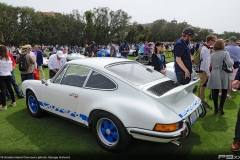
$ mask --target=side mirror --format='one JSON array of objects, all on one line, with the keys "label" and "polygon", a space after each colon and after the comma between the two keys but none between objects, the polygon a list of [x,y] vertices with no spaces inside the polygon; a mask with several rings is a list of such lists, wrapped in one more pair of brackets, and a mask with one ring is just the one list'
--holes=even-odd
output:
[{"label": "side mirror", "polygon": [[43,79],[41,80],[42,84],[46,84],[44,85],[48,86],[47,80],[45,79]]}]

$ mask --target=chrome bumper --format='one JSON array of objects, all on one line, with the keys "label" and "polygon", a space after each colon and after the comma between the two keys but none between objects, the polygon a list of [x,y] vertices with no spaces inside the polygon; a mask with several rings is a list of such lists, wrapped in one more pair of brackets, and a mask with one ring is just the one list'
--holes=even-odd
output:
[{"label": "chrome bumper", "polygon": [[187,137],[188,134],[190,134],[190,132],[188,132],[192,129],[188,128],[191,126],[186,123],[189,123],[184,120],[183,125],[184,126],[180,129],[176,131],[172,132],[160,132],[148,130],[136,128],[128,128],[129,133],[131,134],[135,134],[143,136],[151,137],[156,138],[167,139],[171,140],[169,139],[177,139],[182,137],[184,137],[182,138]]}]

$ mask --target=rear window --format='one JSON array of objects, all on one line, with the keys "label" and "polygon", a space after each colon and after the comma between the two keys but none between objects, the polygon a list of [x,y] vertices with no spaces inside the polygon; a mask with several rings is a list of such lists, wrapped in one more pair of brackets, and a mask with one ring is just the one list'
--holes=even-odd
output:
[{"label": "rear window", "polygon": [[141,65],[136,62],[132,62],[128,63],[120,63],[107,67],[108,70],[122,77],[127,80],[136,85],[141,85],[146,84],[153,81],[160,79],[164,77],[165,76],[158,72]]}]

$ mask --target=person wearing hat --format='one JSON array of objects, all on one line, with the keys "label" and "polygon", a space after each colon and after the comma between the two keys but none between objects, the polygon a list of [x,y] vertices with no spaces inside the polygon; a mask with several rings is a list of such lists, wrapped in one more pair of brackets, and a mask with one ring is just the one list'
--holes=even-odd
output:
[{"label": "person wearing hat", "polygon": [[197,36],[196,32],[195,34],[193,28],[188,27],[190,28],[185,28],[182,33],[182,37],[176,41],[174,48],[175,53],[174,56],[174,63],[175,71],[178,83],[184,85],[189,83],[191,79],[192,67],[192,62],[190,53],[189,44],[195,36]]},{"label": "person wearing hat", "polygon": [[[228,45],[226,46],[226,50],[229,52],[230,56],[230,57],[234,62],[233,69],[234,67],[234,72],[229,74],[230,79],[231,81],[231,85],[235,77],[235,74],[233,73],[237,73],[240,63],[239,64],[240,56],[240,49],[236,43],[237,42],[237,38],[234,36],[230,36],[232,37],[229,37],[228,41]],[[228,100],[229,99],[231,98],[230,94],[232,89],[231,87],[228,91],[227,96]]]},{"label": "person wearing hat", "polygon": [[62,51],[57,51],[57,53],[50,56],[49,58],[48,65],[49,71],[49,75],[50,79],[55,76],[55,75],[58,71],[66,62],[66,57],[64,55]]},{"label": "person wearing hat", "polygon": [[29,67],[28,68],[26,71],[20,71],[22,82],[29,79],[33,80],[34,79],[34,75],[33,72],[35,69],[35,65],[36,61],[32,56],[31,54],[30,56],[31,48],[31,47],[27,45],[23,46],[22,45],[21,52],[21,53],[17,55],[16,59],[16,63],[18,64],[22,62],[20,61],[23,60],[19,57],[24,56],[25,56],[26,60],[27,63]]}]

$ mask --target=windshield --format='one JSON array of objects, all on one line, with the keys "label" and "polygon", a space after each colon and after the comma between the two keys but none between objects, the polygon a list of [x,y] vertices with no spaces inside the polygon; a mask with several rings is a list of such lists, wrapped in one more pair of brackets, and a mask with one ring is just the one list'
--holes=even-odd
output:
[{"label": "windshield", "polygon": [[160,79],[164,77],[165,76],[158,72],[141,65],[135,62],[131,62],[127,63],[119,63],[115,65],[109,66],[107,69],[112,72],[122,77],[127,80],[136,85],[141,85],[146,84],[153,81]]}]

